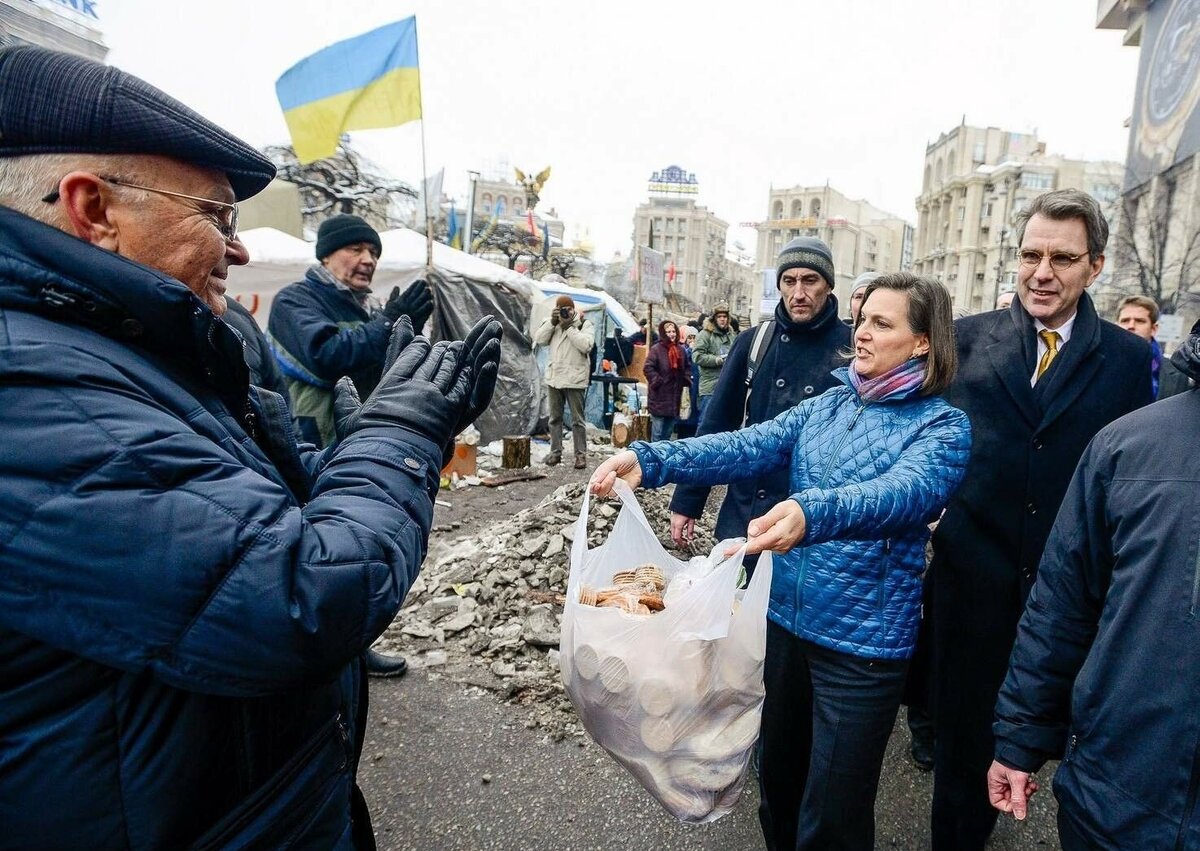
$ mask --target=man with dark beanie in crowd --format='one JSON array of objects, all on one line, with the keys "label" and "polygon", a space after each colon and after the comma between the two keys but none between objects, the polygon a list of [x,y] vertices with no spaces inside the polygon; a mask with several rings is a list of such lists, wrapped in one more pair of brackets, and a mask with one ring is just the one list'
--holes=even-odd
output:
[{"label": "man with dark beanie in crowd", "polygon": [[379,306],[372,298],[370,286],[383,248],[378,232],[361,217],[342,213],[321,222],[315,249],[318,262],[307,271],[304,280],[284,288],[275,296],[268,323],[268,338],[288,386],[292,409],[302,438],[320,447],[334,443],[333,387],[340,377],[350,376],[361,396],[368,396],[379,381],[391,328],[401,316],[407,316],[418,333],[432,314],[432,298],[426,281],[418,280],[406,292],[394,287],[385,303]]},{"label": "man with dark beanie in crowd", "polygon": [[[388,343],[394,323],[406,315],[418,333],[432,315],[432,298],[426,281],[418,279],[406,292],[394,287],[382,308],[372,302],[370,285],[383,249],[378,232],[359,216],[340,214],[325,220],[319,227],[315,253],[319,262],[308,269],[304,280],[285,287],[274,299],[268,322],[268,339],[285,381],[301,439],[320,447],[335,444],[334,386],[340,378],[350,377],[362,399],[372,393],[382,375]],[[380,677],[400,677],[408,670],[405,658],[366,651],[367,673]]]},{"label": "man with dark beanie in crowd", "polygon": [[[697,435],[730,431],[769,420],[793,406],[836,385],[832,370],[845,365],[844,352],[850,348],[851,331],[839,318],[838,303],[833,293],[835,274],[830,248],[818,238],[800,237],[788,243],[777,258],[776,272],[781,298],[772,317],[736,337],[710,399],[703,409]],[[730,484],[715,527],[717,538],[744,536],[750,520],[763,515],[789,495],[789,470],[784,466],[770,474]],[[693,538],[695,521],[703,512],[710,489],[702,486],[678,485],[670,504],[672,539],[679,545]]]}]

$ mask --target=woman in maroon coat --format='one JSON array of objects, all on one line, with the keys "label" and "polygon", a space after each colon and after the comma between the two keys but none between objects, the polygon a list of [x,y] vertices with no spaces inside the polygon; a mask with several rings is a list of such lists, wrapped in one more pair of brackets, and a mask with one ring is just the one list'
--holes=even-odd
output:
[{"label": "woman in maroon coat", "polygon": [[665,319],[658,327],[659,337],[648,353],[644,368],[649,390],[649,410],[652,416],[652,440],[670,440],[680,411],[681,394],[690,384],[691,363],[690,356],[680,340],[677,324]]}]

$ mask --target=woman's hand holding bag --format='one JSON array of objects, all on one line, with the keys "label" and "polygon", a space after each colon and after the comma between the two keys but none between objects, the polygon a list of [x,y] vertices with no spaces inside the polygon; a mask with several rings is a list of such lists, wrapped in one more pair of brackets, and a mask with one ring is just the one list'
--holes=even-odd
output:
[{"label": "woman's hand holding bag", "polygon": [[[753,554],[765,551],[784,553],[792,549],[800,543],[806,533],[806,519],[803,510],[795,500],[788,498],[778,503],[766,514],[751,521],[748,527],[748,541],[746,545],[746,554]],[[735,547],[723,553],[727,557],[733,555],[737,548]]]}]

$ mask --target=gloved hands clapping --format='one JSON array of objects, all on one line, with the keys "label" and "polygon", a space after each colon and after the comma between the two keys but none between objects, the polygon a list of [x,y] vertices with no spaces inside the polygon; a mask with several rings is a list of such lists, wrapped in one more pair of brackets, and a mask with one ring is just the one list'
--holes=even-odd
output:
[{"label": "gloved hands clapping", "polygon": [[[351,419],[362,406],[356,387],[350,378],[344,377],[335,384],[333,406],[335,433],[339,441],[347,436]],[[402,316],[393,324],[381,371],[385,376],[396,361],[399,354],[416,336],[410,319],[406,316]]]},{"label": "gloved hands clapping", "polygon": [[489,404],[495,388],[499,362],[501,325],[489,316],[476,323],[464,341],[431,345],[424,337],[415,337],[407,317],[401,318],[394,327],[385,362],[385,372],[375,390],[365,403],[361,403],[351,380],[343,377],[335,386],[334,413],[338,438],[342,439],[359,429],[380,426],[397,426],[427,438],[445,450],[451,446],[453,437],[473,421]]},{"label": "gloved hands clapping", "polygon": [[468,333],[464,343],[468,363],[472,370],[474,381],[469,403],[455,428],[452,439],[478,418],[489,405],[495,390],[498,372],[502,326],[489,314],[479,320]]},{"label": "gloved hands clapping", "polygon": [[418,278],[407,290],[401,292],[399,287],[393,288],[383,309],[383,313],[393,324],[402,316],[409,316],[414,329],[421,330],[433,313],[433,302],[431,292],[426,281]]}]

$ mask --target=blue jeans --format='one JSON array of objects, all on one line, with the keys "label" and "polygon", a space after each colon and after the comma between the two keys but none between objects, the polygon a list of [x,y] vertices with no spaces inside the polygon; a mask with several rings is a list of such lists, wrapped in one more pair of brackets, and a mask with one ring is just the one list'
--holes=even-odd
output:
[{"label": "blue jeans", "polygon": [[662,441],[670,440],[678,417],[652,416],[652,422],[651,439],[655,441],[664,440]]},{"label": "blue jeans", "polygon": [[769,620],[764,678],[766,693],[762,719],[760,781],[761,795],[760,818],[767,848],[782,851],[835,848],[841,851],[871,851],[874,847],[874,806],[884,754],[896,718],[906,679],[908,660],[872,660],[815,646]]}]

